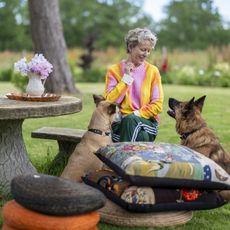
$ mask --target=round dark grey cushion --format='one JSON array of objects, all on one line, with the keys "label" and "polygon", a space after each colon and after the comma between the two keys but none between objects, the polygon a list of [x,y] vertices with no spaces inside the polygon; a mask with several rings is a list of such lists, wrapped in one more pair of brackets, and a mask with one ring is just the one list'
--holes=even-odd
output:
[{"label": "round dark grey cushion", "polygon": [[103,207],[105,204],[105,197],[100,191],[82,183],[72,181],[59,177],[41,174],[35,174],[33,175],[23,175],[15,177],[11,182],[11,192],[14,198],[18,203],[27,208],[41,213],[52,215],[61,215],[65,216],[68,215],[81,214],[96,210]]}]

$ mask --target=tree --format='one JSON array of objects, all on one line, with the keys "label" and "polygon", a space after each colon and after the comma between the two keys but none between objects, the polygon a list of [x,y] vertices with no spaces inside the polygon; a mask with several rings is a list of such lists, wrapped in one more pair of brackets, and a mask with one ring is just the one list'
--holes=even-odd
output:
[{"label": "tree", "polygon": [[41,53],[53,64],[54,68],[53,72],[46,82],[46,88],[48,92],[56,93],[60,93],[65,92],[74,93],[78,91],[75,86],[68,63],[67,64],[66,46],[63,34],[61,20],[60,20],[58,0],[38,0],[28,0],[31,23],[32,38],[34,46],[34,51],[37,53]]},{"label": "tree", "polygon": [[125,46],[124,40],[124,36],[129,29],[137,27],[147,27],[152,21],[151,17],[146,15],[141,8],[141,4],[143,4],[143,0],[104,0],[90,1],[80,0],[76,1],[68,0],[60,0],[60,10],[64,28],[64,33],[67,40],[68,47],[74,47],[79,46],[84,47],[84,52],[76,63],[84,69],[83,75],[90,75],[90,69],[94,59],[93,54],[94,50],[105,49],[110,46],[117,47]]},{"label": "tree", "polygon": [[[152,18],[144,13],[141,7],[144,0],[99,0],[91,1],[79,0],[75,1],[69,0],[59,0],[60,4],[60,12],[64,28],[64,33],[68,47],[83,47],[86,45],[86,41],[92,38],[96,33],[97,37],[95,44],[95,48],[107,48],[108,45],[117,47],[121,45],[122,39],[127,30],[138,26],[140,27],[149,26],[152,21]],[[30,32],[30,22],[28,12],[28,0],[0,0],[0,50],[21,50],[23,49],[32,50],[32,44]],[[44,1],[38,1],[38,5],[42,6]]]},{"label": "tree", "polygon": [[32,45],[28,28],[29,21],[26,19],[27,11],[27,4],[25,0],[0,0],[0,50],[12,50],[31,49]]},{"label": "tree", "polygon": [[64,28],[64,32],[68,46],[68,47],[85,46],[86,42],[94,38],[94,42],[93,46],[97,49],[107,48],[109,46],[119,47],[125,44],[122,42],[128,30],[137,27],[148,27],[151,22],[152,24],[152,18],[144,13],[141,7],[143,3],[143,0],[100,0],[90,1],[80,0],[76,1],[70,0],[60,0],[60,11]]},{"label": "tree", "polygon": [[[177,47],[190,49],[195,48],[205,48],[211,45],[215,45],[220,46],[229,43],[229,32],[224,29],[222,24],[221,17],[218,11],[218,9],[213,6],[213,0],[183,0],[179,1],[173,0],[166,6],[165,5],[165,10],[168,15],[166,19],[161,21],[160,25],[161,29],[157,36],[160,37],[159,42],[162,45],[167,45],[169,47],[173,48]],[[225,36],[225,39],[222,37]]]}]

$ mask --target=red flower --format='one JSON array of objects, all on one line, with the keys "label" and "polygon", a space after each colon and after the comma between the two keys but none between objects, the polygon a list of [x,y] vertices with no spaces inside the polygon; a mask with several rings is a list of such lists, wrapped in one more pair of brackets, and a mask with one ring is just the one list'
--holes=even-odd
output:
[{"label": "red flower", "polygon": [[163,62],[161,66],[161,70],[164,74],[165,73],[168,71],[168,62],[167,57]]}]

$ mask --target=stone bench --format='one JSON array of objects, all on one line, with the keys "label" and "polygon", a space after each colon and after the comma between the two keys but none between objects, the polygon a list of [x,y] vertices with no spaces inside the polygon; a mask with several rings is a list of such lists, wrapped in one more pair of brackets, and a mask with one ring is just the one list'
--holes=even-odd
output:
[{"label": "stone bench", "polygon": [[47,127],[43,127],[36,130],[32,131],[31,136],[33,138],[48,139],[57,141],[59,149],[58,153],[52,163],[51,168],[55,167],[55,165],[60,164],[62,165],[65,164],[71,154],[74,150],[76,146],[81,140],[82,137],[86,131],[86,130],[67,128]]}]

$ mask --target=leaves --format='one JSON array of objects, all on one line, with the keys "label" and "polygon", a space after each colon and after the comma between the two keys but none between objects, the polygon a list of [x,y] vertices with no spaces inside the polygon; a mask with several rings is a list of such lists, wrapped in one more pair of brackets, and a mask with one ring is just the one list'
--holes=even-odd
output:
[{"label": "leaves", "polygon": [[230,37],[230,30],[225,30],[222,24],[221,17],[217,9],[213,5],[213,0],[182,0],[180,1],[172,0],[165,8],[167,14],[167,18],[161,22],[161,29],[159,33],[160,40],[161,44],[165,44],[169,47],[173,48],[178,47],[188,49],[206,48],[211,45],[220,45],[228,44]]}]

